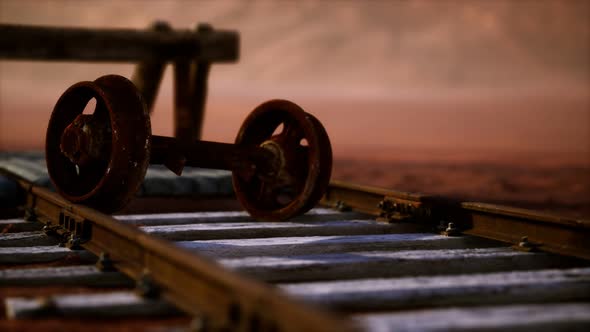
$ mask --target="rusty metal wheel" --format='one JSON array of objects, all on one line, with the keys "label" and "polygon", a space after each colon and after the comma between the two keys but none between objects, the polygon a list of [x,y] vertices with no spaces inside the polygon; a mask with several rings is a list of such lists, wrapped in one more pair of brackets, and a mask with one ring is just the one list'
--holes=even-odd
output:
[{"label": "rusty metal wheel", "polygon": [[329,138],[322,124],[313,116],[292,102],[284,100],[271,100],[259,106],[246,118],[236,138],[236,144],[242,146],[258,146],[268,149],[275,157],[273,171],[265,174],[258,173],[254,176],[244,176],[238,172],[233,172],[233,185],[237,198],[242,205],[253,217],[263,220],[284,220],[305,213],[317,203],[326,191],[330,179],[332,164],[332,153]]},{"label": "rusty metal wheel", "polygon": [[[142,182],[149,164],[149,156],[151,144],[151,129],[149,116],[144,101],[131,81],[119,75],[106,75],[92,82],[86,81],[75,84],[62,94],[55,106],[50,119],[46,136],[46,162],[49,175],[57,191],[64,197],[73,202],[86,204],[106,213],[111,213],[120,209],[134,196]],[[86,105],[93,97],[96,101],[96,108],[92,114],[83,114]]]}]

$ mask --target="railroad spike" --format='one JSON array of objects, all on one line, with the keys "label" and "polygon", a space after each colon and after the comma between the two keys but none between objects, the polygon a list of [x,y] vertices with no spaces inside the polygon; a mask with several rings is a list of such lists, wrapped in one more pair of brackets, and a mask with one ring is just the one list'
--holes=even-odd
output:
[{"label": "railroad spike", "polygon": [[37,221],[37,216],[34,210],[34,209],[26,207],[24,210],[24,220],[29,221]]},{"label": "railroad spike", "polygon": [[460,235],[460,231],[455,224],[456,223],[450,222],[449,221],[445,229],[442,233],[443,235],[450,236],[456,236]]},{"label": "railroad spike", "polygon": [[153,279],[152,275],[147,271],[143,271],[139,278],[136,282],[136,288],[135,290],[137,294],[143,297],[150,298],[158,298],[160,291],[160,289]]},{"label": "railroad spike", "polygon": [[116,271],[114,264],[110,256],[107,252],[101,252],[98,259],[96,263],[96,267],[100,270],[104,272],[111,271]]},{"label": "railroad spike", "polygon": [[80,247],[81,241],[80,237],[72,233],[66,241],[65,243],[65,247],[72,250],[82,250],[82,249],[81,245]]},{"label": "railroad spike", "polygon": [[[152,135],[148,109],[142,96],[132,82],[119,75],[106,75],[92,82],[80,82],[67,89],[58,100],[51,116],[46,136],[46,161],[49,175],[58,192],[72,202],[83,203],[107,213],[115,212],[124,206],[139,189],[149,164],[162,164],[179,176],[186,166],[232,170],[233,184],[238,201],[253,217],[264,220],[285,220],[308,211],[316,204],[326,191],[331,174],[332,154],[329,137],[319,120],[290,101],[274,100],[263,103],[250,113],[239,130],[235,144],[199,140],[192,142],[183,141],[176,138]],[[92,98],[96,99],[96,108],[91,115],[82,112]]]}]

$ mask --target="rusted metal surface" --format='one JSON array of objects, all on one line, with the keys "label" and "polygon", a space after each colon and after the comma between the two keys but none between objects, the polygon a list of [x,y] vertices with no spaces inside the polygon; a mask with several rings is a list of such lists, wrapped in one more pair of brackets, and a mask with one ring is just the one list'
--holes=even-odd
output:
[{"label": "rusted metal surface", "polygon": [[270,330],[291,331],[347,331],[351,329],[345,322],[319,311],[309,309],[281,295],[274,289],[235,275],[223,269],[218,265],[160,239],[155,238],[131,226],[123,224],[109,216],[83,206],[72,204],[58,195],[43,188],[33,186],[21,180],[19,184],[27,189],[27,206],[34,211],[39,220],[58,234],[72,238],[76,238],[80,246],[98,255],[107,254],[115,268],[136,280],[145,279],[147,275],[157,286],[157,295],[171,302],[189,314],[206,318],[208,327],[236,331],[250,331],[252,321]]},{"label": "rusted metal surface", "polygon": [[193,142],[199,139],[198,135],[198,131],[196,127],[192,112],[191,80],[190,79],[191,75],[190,71],[192,62],[186,59],[182,59],[175,62],[173,66],[174,70],[173,74],[174,84],[174,136],[181,141],[186,143]]},{"label": "rusted metal surface", "polygon": [[[208,78],[210,70],[211,62],[206,60],[192,58],[190,59],[180,59],[174,63],[174,133],[175,137],[184,142],[193,142],[201,137],[202,126],[205,106],[208,88]],[[202,24],[197,27],[196,32],[203,34],[214,33],[213,29],[210,25]]]},{"label": "rusted metal surface", "polygon": [[590,244],[588,240],[590,236],[590,220],[572,219],[544,214],[529,210],[472,202],[465,202],[461,204],[460,214],[464,215],[462,224],[464,228],[463,233],[492,238],[513,244],[524,251],[543,251],[554,252],[566,255],[590,259]]},{"label": "rusted metal surface", "polygon": [[[163,164],[179,176],[185,166],[231,170],[236,194],[243,207],[257,218],[268,220],[284,220],[306,212],[317,203],[325,191],[329,182],[332,159],[330,142],[326,131],[318,120],[295,104],[284,100],[272,100],[256,108],[245,121],[234,144],[193,140],[193,133],[184,132],[184,139],[151,135],[149,116],[141,95],[130,81],[120,76],[112,75],[102,77],[93,82],[83,82],[76,84],[66,91],[57,103],[51,117],[47,133],[46,154],[49,175],[60,194],[72,201],[87,204],[105,212],[114,212],[123,207],[137,191],[144,177],[149,162]],[[91,97],[97,99],[97,107],[93,114],[81,114]],[[188,107],[186,96],[176,97],[183,107]],[[184,70],[177,70],[177,79],[187,79]],[[280,125],[284,127],[282,133],[273,134]],[[176,114],[191,114],[189,109]]]},{"label": "rusted metal surface", "polygon": [[233,62],[239,58],[239,36],[237,32],[220,30],[210,31],[193,31],[187,30],[165,31],[121,29],[98,29],[31,26],[0,24],[0,58],[15,60],[58,60],[81,61],[134,62],[140,60],[172,60],[182,58],[213,62]]},{"label": "rusted metal surface", "polygon": [[275,155],[266,149],[255,146],[238,146],[233,144],[207,141],[196,141],[192,143],[185,143],[175,138],[152,135],[152,149],[150,162],[153,164],[163,164],[176,174],[180,175],[185,166],[230,170],[237,172],[252,172],[253,167],[263,173],[268,173],[273,171]]},{"label": "rusted metal surface", "polygon": [[208,90],[208,81],[211,65],[209,62],[201,61],[194,61],[191,66],[191,87],[192,111],[192,115],[194,127],[194,136],[201,139],[202,133],[202,126],[203,122]]},{"label": "rusted metal surface", "polygon": [[586,259],[590,259],[590,246],[587,240],[590,236],[590,220],[570,219],[529,210],[474,202],[464,202],[421,194],[406,193],[334,182],[328,189],[322,203],[329,206],[346,206],[358,211],[371,214],[389,222],[408,221],[429,224],[432,228],[445,233],[451,227],[454,234],[461,233],[483,237],[510,243],[518,247],[524,247],[522,238],[526,236],[526,249],[552,252]]},{"label": "rusted metal surface", "polygon": [[[269,150],[275,155],[278,163],[275,174],[267,174],[263,177],[244,178],[238,174],[233,175],[235,192],[242,206],[258,219],[281,220],[288,216],[298,215],[307,211],[316,204],[326,190],[331,175],[332,157],[331,145],[327,133],[318,120],[295,104],[284,100],[272,100],[257,107],[245,120],[236,138],[236,145],[241,146],[255,145]],[[274,134],[275,130],[282,124],[282,132]]]},{"label": "rusted metal surface", "polygon": [[[295,104],[284,100],[273,100],[261,105],[253,111],[245,121],[234,144],[200,141],[185,144],[184,140],[158,136],[152,136],[153,148],[151,155],[152,163],[162,163],[177,174],[181,173],[184,166],[191,166],[232,170],[235,193],[242,206],[254,217],[266,220],[284,220],[306,212],[318,202],[328,186],[331,170],[332,158],[330,142],[326,131],[318,120]],[[275,129],[283,124],[283,131],[275,135]]]},{"label": "rusted metal surface", "polygon": [[[132,77],[132,81],[140,92],[144,99],[148,112],[152,112],[154,103],[161,83],[166,65],[166,58],[155,58],[141,61],[135,67]],[[162,32],[170,32],[173,30],[167,22],[157,21],[150,26],[150,30]]]},{"label": "rusted metal surface", "polygon": [[[46,137],[46,158],[48,173],[58,192],[72,202],[82,202],[106,212],[114,212],[124,206],[137,191],[145,175],[149,161],[151,130],[149,116],[142,100],[133,84],[122,76],[108,75],[100,78],[93,82],[80,82],[69,88],[59,99],[51,115]],[[82,114],[86,105],[94,97],[97,106],[92,115]]]},{"label": "rusted metal surface", "polygon": [[[174,125],[176,137],[187,142],[196,140],[201,138],[203,120],[208,89],[208,79],[211,65],[210,61],[198,59],[192,59],[191,63],[180,62],[175,65],[175,121]],[[214,32],[213,28],[207,24],[199,24],[196,29],[197,32],[205,34]],[[185,71],[180,74],[180,70]]]},{"label": "rusted metal surface", "polygon": [[67,126],[61,136],[60,145],[60,151],[73,163],[82,166],[88,166],[93,160],[101,160],[104,156],[108,156],[110,152],[111,138],[111,127],[109,121],[100,121],[100,115],[79,114],[72,123]]}]

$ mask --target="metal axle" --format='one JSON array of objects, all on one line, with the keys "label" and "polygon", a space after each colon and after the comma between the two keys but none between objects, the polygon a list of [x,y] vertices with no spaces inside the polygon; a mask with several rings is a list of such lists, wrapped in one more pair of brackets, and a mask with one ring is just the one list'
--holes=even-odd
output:
[{"label": "metal axle", "polygon": [[245,175],[257,173],[263,174],[271,176],[276,174],[276,170],[280,165],[280,151],[264,146],[240,146],[235,144],[206,141],[198,141],[191,143],[185,143],[176,138],[152,135],[152,146],[150,156],[150,164],[163,164],[177,175],[181,174],[184,167],[186,166],[237,171]]}]

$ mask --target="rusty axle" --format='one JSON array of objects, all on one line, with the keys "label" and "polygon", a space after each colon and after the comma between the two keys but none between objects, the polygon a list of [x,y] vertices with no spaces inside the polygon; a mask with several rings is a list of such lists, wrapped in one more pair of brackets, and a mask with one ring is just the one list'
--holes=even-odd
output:
[{"label": "rusty axle", "polygon": [[[281,167],[281,159],[280,151],[270,148],[268,144],[264,147],[256,146],[239,146],[234,144],[206,141],[198,141],[191,143],[185,143],[177,138],[153,135],[151,139],[150,164],[159,164],[164,165],[177,175],[181,175],[185,166],[236,171],[248,178],[255,173],[265,177],[277,175],[274,170]],[[103,122],[97,121],[94,115],[80,114],[62,133],[60,143],[60,151],[74,164],[84,166],[97,161],[104,160],[109,151],[111,128]]]},{"label": "rusty axle", "polygon": [[186,166],[237,171],[246,176],[255,172],[270,175],[276,167],[272,166],[280,162],[280,157],[270,149],[257,146],[239,146],[234,144],[206,141],[198,141],[188,144],[184,143],[176,138],[152,135],[152,145],[150,157],[150,164],[163,164],[176,174],[180,175],[184,167]]}]

